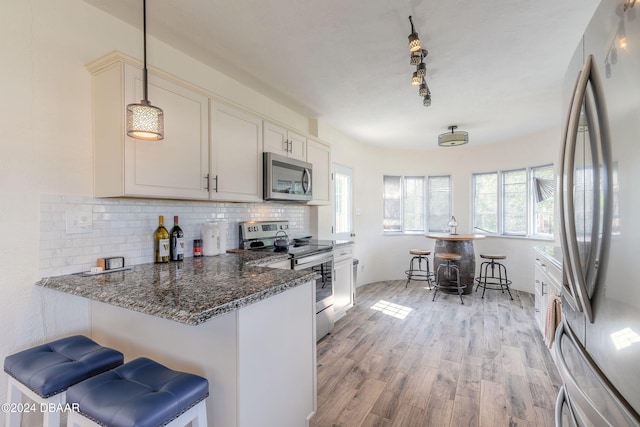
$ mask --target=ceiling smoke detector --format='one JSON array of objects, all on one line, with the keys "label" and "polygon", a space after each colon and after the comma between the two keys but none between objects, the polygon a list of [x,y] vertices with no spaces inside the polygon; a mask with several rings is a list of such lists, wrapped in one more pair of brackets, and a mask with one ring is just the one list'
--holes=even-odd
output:
[{"label": "ceiling smoke detector", "polygon": [[457,146],[469,143],[468,132],[464,131],[454,131],[458,128],[455,124],[448,127],[452,132],[440,134],[438,137],[438,145],[446,147]]}]

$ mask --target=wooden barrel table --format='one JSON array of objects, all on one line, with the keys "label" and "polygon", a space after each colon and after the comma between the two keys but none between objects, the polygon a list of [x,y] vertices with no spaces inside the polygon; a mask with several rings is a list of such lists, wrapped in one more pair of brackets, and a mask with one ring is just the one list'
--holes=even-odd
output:
[{"label": "wooden barrel table", "polygon": [[[460,274],[460,283],[467,286],[462,293],[467,294],[471,294],[475,281],[475,256],[473,244],[473,240],[483,239],[486,236],[479,234],[460,234],[438,233],[432,233],[425,236],[436,240],[434,251],[434,264],[433,271],[436,272],[440,264],[447,262],[438,259],[435,254],[442,253],[456,253],[462,256],[462,260],[455,262],[458,266]],[[440,281],[445,284],[455,286],[455,275],[450,276],[453,280],[447,279],[446,270],[443,268],[440,273]],[[456,290],[443,290],[450,293],[456,293]]]}]

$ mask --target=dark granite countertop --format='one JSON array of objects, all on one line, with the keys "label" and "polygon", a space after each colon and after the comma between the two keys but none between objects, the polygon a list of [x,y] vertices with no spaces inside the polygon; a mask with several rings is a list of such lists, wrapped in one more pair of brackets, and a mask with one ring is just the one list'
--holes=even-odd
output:
[{"label": "dark granite countertop", "polygon": [[37,285],[117,306],[191,325],[196,325],[218,316],[293,288],[317,277],[317,273],[269,268],[265,265],[287,258],[286,255],[246,252],[232,254],[228,253],[212,257],[186,258],[183,262],[164,264],[142,264],[133,266],[128,270],[90,276],[77,274],[45,278],[39,281]]},{"label": "dark granite countertop", "polygon": [[539,246],[535,246],[534,248],[537,252],[543,256],[553,264],[559,269],[562,270],[563,258],[562,251],[561,247],[557,246],[549,245],[541,245]]}]

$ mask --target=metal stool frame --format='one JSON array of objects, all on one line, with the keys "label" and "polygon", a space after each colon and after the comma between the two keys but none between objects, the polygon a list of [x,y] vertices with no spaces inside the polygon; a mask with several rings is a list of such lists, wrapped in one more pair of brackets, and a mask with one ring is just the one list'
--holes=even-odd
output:
[{"label": "metal stool frame", "polygon": [[[510,291],[511,280],[508,280],[506,267],[504,264],[497,262],[495,258],[488,258],[491,260],[482,262],[480,266],[480,276],[475,279],[476,285],[476,293],[479,287],[483,287],[482,299],[483,298],[486,290],[499,290],[503,293],[506,288],[511,300],[514,300]],[[491,276],[488,275],[489,266],[491,269]],[[496,266],[498,271],[496,277]],[[482,258],[486,258],[481,255]]]},{"label": "metal stool frame", "polygon": [[[430,267],[429,260],[427,255],[414,255],[410,261],[410,265],[409,269],[404,272],[407,276],[407,281],[404,288],[407,288],[409,283],[411,280],[418,281],[426,281],[429,285],[429,289],[432,289],[433,287],[432,279],[433,275],[430,271]],[[418,262],[418,269],[414,269],[414,263],[416,259]],[[422,269],[422,265],[423,259],[426,264],[426,269]]]},{"label": "metal stool frame", "polygon": [[[436,254],[435,256],[446,261],[446,264],[440,264],[436,272],[436,280],[435,291],[433,296],[432,301],[434,301],[437,294],[438,290],[443,289],[456,289],[459,296],[462,304],[464,305],[462,294],[463,289],[468,285],[460,283],[460,272],[457,264],[453,263],[456,261],[439,255],[455,255],[453,254]],[[440,270],[444,268],[445,270],[445,274],[447,275],[447,279],[451,279],[451,270],[455,270],[456,274],[456,286],[448,285],[440,285]],[[458,254],[454,254],[459,256],[458,260],[462,257]]]}]

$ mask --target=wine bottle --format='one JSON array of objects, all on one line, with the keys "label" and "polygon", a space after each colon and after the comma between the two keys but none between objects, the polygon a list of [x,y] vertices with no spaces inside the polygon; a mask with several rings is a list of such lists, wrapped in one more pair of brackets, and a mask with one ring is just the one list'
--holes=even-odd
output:
[{"label": "wine bottle", "polygon": [[170,232],[170,257],[171,261],[182,261],[184,258],[184,234],[178,223],[178,216],[174,216],[174,225]]},{"label": "wine bottle", "polygon": [[159,225],[154,234],[154,241],[155,263],[165,263],[169,262],[170,254],[170,244],[169,233],[164,226],[164,216],[159,216]]}]

